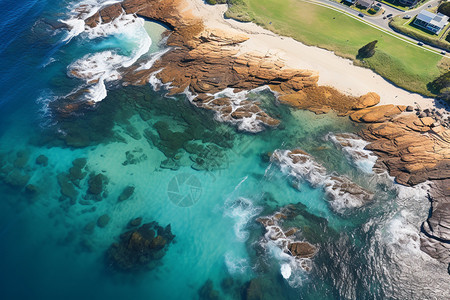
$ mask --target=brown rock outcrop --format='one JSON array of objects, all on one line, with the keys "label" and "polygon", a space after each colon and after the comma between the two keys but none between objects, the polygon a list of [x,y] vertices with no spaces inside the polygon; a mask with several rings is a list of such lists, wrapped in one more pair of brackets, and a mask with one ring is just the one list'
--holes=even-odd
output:
[{"label": "brown rock outcrop", "polygon": [[371,107],[377,105],[380,101],[380,96],[377,94],[373,92],[370,92],[365,95],[361,96],[358,100],[358,102],[354,104],[352,108],[356,110],[357,109],[362,109],[367,107]]},{"label": "brown rock outcrop", "polygon": [[[161,22],[173,29],[166,44],[173,48],[165,54],[148,70],[137,70],[137,64],[122,72],[124,84],[142,85],[147,83],[152,74],[163,83],[171,83],[170,95],[187,91],[194,95],[193,103],[198,106],[216,111],[224,121],[239,122],[253,117],[257,122],[274,127],[280,122],[271,117],[260,108],[258,103],[250,101],[239,101],[228,96],[212,96],[228,88],[236,92],[267,85],[278,95],[281,102],[303,109],[307,109],[317,113],[325,113],[332,109],[340,115],[350,114],[350,118],[356,122],[374,123],[360,133],[363,138],[372,142],[367,147],[380,157],[378,164],[386,166],[390,174],[396,177],[397,182],[407,185],[413,185],[428,180],[445,180],[450,178],[450,131],[442,126],[434,126],[431,118],[420,119],[413,115],[400,115],[406,110],[406,106],[392,105],[371,106],[379,104],[379,96],[373,93],[369,93],[358,98],[345,95],[330,87],[317,86],[318,74],[313,71],[289,69],[283,62],[272,57],[255,53],[241,53],[239,45],[247,39],[246,35],[234,34],[205,28],[201,21],[184,9],[181,0],[126,0],[121,3],[108,6],[86,20],[86,25],[93,27],[102,22],[109,22],[123,13],[136,15]],[[61,109],[63,113],[70,113],[79,107],[71,104]]]},{"label": "brown rock outcrop", "polygon": [[360,207],[373,199],[374,194],[353,182],[347,176],[336,176],[328,174],[326,168],[316,162],[312,156],[305,152],[299,149],[289,151],[276,150],[270,160],[286,166],[290,168],[289,174],[297,179],[305,180],[313,186],[322,186],[325,192],[327,199],[330,200],[331,204],[336,210],[340,211],[347,208],[351,208]]},{"label": "brown rock outcrop", "polygon": [[401,115],[390,120],[390,122],[384,122],[386,118],[386,114],[379,114],[379,119],[370,119],[375,123],[370,125],[359,133],[361,137],[372,142],[365,148],[371,150],[380,157],[378,161],[386,166],[390,174],[396,177],[396,181],[405,185],[414,185],[429,180],[441,180],[450,178],[450,130],[440,126],[433,128],[424,124],[416,115]]},{"label": "brown rock outcrop", "polygon": [[393,117],[386,123],[386,114],[378,114],[379,119],[373,118],[374,123],[359,133],[363,138],[371,142],[366,148],[372,151],[379,156],[377,164],[386,166],[390,175],[395,176],[397,183],[413,186],[428,180],[432,182],[429,196],[431,207],[428,219],[422,224],[421,233],[421,249],[432,257],[446,263],[450,263],[450,129],[440,126],[434,126],[435,120],[430,117],[420,118],[412,114]]},{"label": "brown rock outcrop", "polygon": [[314,246],[306,242],[293,242],[288,245],[288,248],[291,253],[293,257],[308,258],[314,256],[317,250]]},{"label": "brown rock outcrop", "polygon": [[[267,232],[265,237],[272,241],[285,252],[298,259],[312,258],[317,253],[318,248],[308,242],[295,240],[297,238],[295,234],[302,230],[294,227],[286,230],[283,227],[284,221],[295,218],[299,213],[297,209],[294,205],[289,205],[282,208],[271,216],[261,217],[255,220],[264,226]],[[305,270],[309,271],[309,267],[303,266]]]},{"label": "brown rock outcrop", "polygon": [[191,15],[183,6],[182,1],[178,0],[157,1],[153,0],[124,0],[126,1],[105,7],[85,21],[86,25],[94,27],[101,23],[107,23],[123,14],[133,14],[167,24],[172,30],[166,45],[174,48],[168,52],[148,70],[137,70],[137,65],[123,71],[123,84],[146,84],[153,73],[163,84],[170,83],[170,95],[187,91],[196,96],[192,103],[200,107],[216,111],[222,120],[238,123],[246,119],[254,118],[253,122],[270,126],[278,125],[279,121],[269,116],[260,108],[258,103],[248,101],[243,103],[234,99],[217,101],[213,95],[231,87],[235,92],[249,90],[266,85],[279,94],[280,101],[299,108],[308,109],[317,113],[325,113],[332,109],[343,115],[347,114],[352,110],[375,105],[379,100],[379,96],[372,92],[359,98],[345,95],[330,87],[317,86],[318,74],[314,71],[290,69],[279,59],[258,53],[240,53],[240,44],[247,40],[247,36],[204,27],[201,20]]},{"label": "brown rock outcrop", "polygon": [[390,104],[386,105],[382,105],[368,108],[364,108],[352,113],[350,116],[350,119],[356,122],[363,122],[367,123],[380,122],[384,122],[399,114],[405,110],[407,106],[402,106]]}]

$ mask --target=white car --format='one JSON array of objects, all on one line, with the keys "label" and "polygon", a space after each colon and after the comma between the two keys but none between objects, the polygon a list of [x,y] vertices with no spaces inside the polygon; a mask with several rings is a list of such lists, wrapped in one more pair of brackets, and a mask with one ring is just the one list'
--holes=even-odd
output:
[{"label": "white car", "polygon": [[404,14],[403,19],[409,19],[412,17],[409,15],[405,15]]}]

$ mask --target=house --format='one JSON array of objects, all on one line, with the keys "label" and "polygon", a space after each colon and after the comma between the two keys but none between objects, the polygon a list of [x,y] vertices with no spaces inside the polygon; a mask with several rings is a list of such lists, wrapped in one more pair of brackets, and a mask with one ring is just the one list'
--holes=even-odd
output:
[{"label": "house", "polygon": [[422,10],[416,17],[416,18],[413,23],[414,24],[427,30],[436,34],[440,34],[439,33],[448,23],[449,19],[450,18],[440,13],[435,14],[425,10]]},{"label": "house", "polygon": [[411,7],[415,5],[420,1],[418,0],[399,0],[399,1],[401,5]]},{"label": "house", "polygon": [[359,6],[366,8],[370,8],[374,3],[374,1],[372,0],[357,0],[356,5]]}]

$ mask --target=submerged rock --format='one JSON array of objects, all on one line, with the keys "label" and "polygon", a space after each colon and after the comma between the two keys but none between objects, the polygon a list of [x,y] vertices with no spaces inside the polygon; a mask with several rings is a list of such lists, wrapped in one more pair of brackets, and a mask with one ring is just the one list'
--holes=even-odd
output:
[{"label": "submerged rock", "polygon": [[97,221],[97,226],[101,228],[103,228],[107,226],[110,220],[110,216],[107,214],[103,214],[105,215],[100,216]]},{"label": "submerged rock", "polygon": [[146,270],[151,268],[155,262],[160,260],[165,254],[169,245],[173,240],[175,236],[170,232],[170,225],[165,228],[160,226],[155,222],[151,222],[143,225],[139,228],[128,231],[122,234],[118,243],[113,243],[108,250],[106,256],[108,265],[119,271],[129,272]]},{"label": "submerged rock", "polygon": [[88,182],[88,193],[92,194],[93,195],[100,195],[104,190],[108,182],[108,178],[104,175],[100,173],[99,174],[91,173]]},{"label": "submerged rock", "polygon": [[78,158],[76,159],[72,162],[72,165],[77,168],[82,169],[86,166],[87,162],[87,158]]},{"label": "submerged rock", "polygon": [[174,159],[170,158],[161,162],[160,167],[160,168],[165,169],[177,170],[181,167],[180,166]]},{"label": "submerged rock", "polygon": [[70,181],[67,175],[62,173],[57,175],[57,177],[58,183],[60,187],[60,191],[62,195],[63,196],[68,198],[72,201],[76,201],[76,200],[78,196],[78,192],[75,187]]},{"label": "submerged rock", "polygon": [[128,200],[133,194],[135,190],[135,187],[133,186],[127,186],[127,188],[126,186],[120,195],[119,194],[118,200],[119,202],[122,201]]},{"label": "submerged rock", "polygon": [[47,166],[48,164],[48,157],[44,155],[39,155],[36,159],[36,164],[44,166]]},{"label": "submerged rock", "polygon": [[5,182],[9,185],[13,187],[19,188],[23,188],[28,182],[30,178],[30,175],[22,173],[19,169],[14,169],[5,177]]},{"label": "submerged rock", "polygon": [[198,291],[199,299],[202,300],[216,300],[220,299],[218,291],[214,289],[213,283],[211,280],[207,280]]},{"label": "submerged rock", "polygon": [[29,159],[29,155],[30,155],[28,151],[18,151],[16,154],[16,159],[15,159],[13,164],[15,168],[17,168],[21,169],[25,167]]},{"label": "submerged rock", "polygon": [[88,223],[84,226],[83,231],[86,234],[92,234],[94,232],[96,224],[95,222],[90,222]]},{"label": "submerged rock", "polygon": [[138,217],[138,218],[133,219],[129,222],[128,227],[135,227],[140,226],[143,219],[142,217]]},{"label": "submerged rock", "polygon": [[144,153],[142,148],[138,148],[131,151],[126,151],[125,156],[126,156],[126,160],[121,164],[125,166],[128,165],[130,165],[137,164],[145,160],[147,160],[147,155]]},{"label": "submerged rock", "polygon": [[38,192],[38,190],[36,186],[32,184],[28,184],[25,188],[26,193],[33,196],[34,194],[35,196]]},{"label": "submerged rock", "polygon": [[293,294],[289,294],[289,289],[284,288],[277,277],[273,277],[269,275],[264,276],[256,277],[242,285],[240,289],[240,299],[253,300],[261,300],[284,299],[297,299],[291,295]]}]

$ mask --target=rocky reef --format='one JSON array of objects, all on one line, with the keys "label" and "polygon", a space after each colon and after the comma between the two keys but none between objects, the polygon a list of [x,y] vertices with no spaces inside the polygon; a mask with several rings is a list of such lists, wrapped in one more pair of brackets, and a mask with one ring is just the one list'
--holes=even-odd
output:
[{"label": "rocky reef", "polygon": [[356,114],[360,115],[362,111],[365,116],[370,115],[370,125],[359,133],[364,139],[372,142],[365,148],[376,153],[379,157],[379,162],[384,164],[392,176],[395,176],[398,183],[411,186],[429,180],[441,180],[450,178],[450,129],[446,128],[441,125],[437,124],[435,120],[430,117],[420,118],[413,114],[400,114],[401,106],[394,115],[390,112],[395,109],[391,106],[377,106],[379,107],[369,108],[355,113],[350,117],[356,121]]},{"label": "rocky reef", "polygon": [[322,186],[326,196],[335,210],[340,211],[350,208],[360,207],[373,199],[373,193],[361,187],[345,176],[330,175],[322,165],[315,161],[313,157],[300,149],[290,151],[288,150],[276,150],[270,160],[278,163],[282,171],[291,176],[295,180],[304,180],[315,187]]},{"label": "rocky reef", "polygon": [[350,116],[354,120],[368,122],[366,115],[372,124],[358,134],[365,139],[372,142],[365,148],[373,151],[378,157],[377,165],[388,170],[390,175],[395,176],[396,181],[401,184],[411,186],[427,181],[432,181],[429,196],[431,205],[429,218],[423,224],[421,230],[421,248],[431,256],[445,262],[449,262],[450,236],[450,223],[449,219],[450,195],[449,189],[450,183],[450,129],[444,126],[439,118],[419,114],[407,113],[399,114],[405,107],[380,106],[359,111]]},{"label": "rocky reef", "polygon": [[[156,267],[158,263],[164,256],[170,243],[172,243],[175,237],[171,231],[171,226],[162,227],[156,222],[151,222],[134,229],[128,231],[120,235],[119,242],[112,244],[106,253],[107,264],[117,271],[132,272],[147,270]],[[133,219],[129,224],[131,226],[139,224],[140,220]]]},{"label": "rocky reef", "polygon": [[[205,27],[201,20],[192,15],[181,0],[127,0],[104,8],[86,20],[86,25],[92,27],[109,22],[123,14],[132,14],[166,24],[171,29],[166,43],[169,48],[149,69],[140,69],[139,62],[126,69],[121,70],[123,85],[141,85],[150,82],[161,82],[154,87],[164,84],[169,90],[168,95],[186,93],[194,105],[214,111],[217,119],[235,124],[242,130],[257,132],[268,126],[276,126],[281,122],[261,109],[259,101],[249,101],[246,97],[246,91],[266,86],[276,93],[281,102],[303,109],[308,109],[317,113],[325,113],[332,109],[340,115],[349,115],[354,122],[371,123],[368,127],[360,132],[360,136],[371,143],[365,148],[371,150],[379,157],[376,167],[386,168],[398,183],[411,186],[428,180],[444,182],[450,178],[450,135],[448,127],[440,124],[431,116],[422,113],[418,116],[403,111],[412,111],[410,107],[398,105],[386,105],[376,106],[380,100],[378,94],[372,93],[358,97],[345,95],[332,88],[317,85],[318,75],[316,71],[292,69],[285,65],[283,61],[271,54],[245,52],[241,46],[249,38],[244,34]],[[333,181],[340,186],[352,187],[354,191],[359,190],[344,179]],[[78,109],[79,105],[69,104],[59,110],[65,113]],[[367,193],[360,191],[358,197],[367,200],[371,198]],[[438,182],[433,188],[446,188]],[[448,197],[438,203],[448,203]],[[84,76],[75,72],[73,76]],[[332,185],[328,190],[336,190]]]},{"label": "rocky reef", "polygon": [[[167,46],[171,47],[150,69],[142,69],[136,64],[125,70],[120,70],[123,75],[124,84],[138,85],[157,80],[170,87],[169,94],[187,93],[196,106],[215,111],[218,119],[237,124],[239,129],[254,132],[262,130],[266,126],[275,126],[280,123],[261,109],[257,101],[249,101],[241,92],[267,86],[279,95],[279,100],[287,104],[321,113],[328,112],[331,108],[344,116],[353,110],[375,105],[379,102],[379,96],[373,93],[358,97],[347,96],[330,87],[317,86],[318,73],[314,71],[288,68],[282,60],[273,55],[250,52],[245,52],[241,46],[249,37],[244,34],[205,27],[201,20],[190,14],[180,0],[155,1],[135,0],[126,0],[104,8],[85,21],[87,26],[94,27],[101,23],[110,22],[124,13],[136,15],[166,24],[172,30],[167,40]],[[83,76],[75,71],[71,74],[76,77]]]},{"label": "rocky reef", "polygon": [[294,206],[287,206],[270,216],[257,218],[257,222],[264,226],[266,233],[265,235],[266,239],[272,241],[286,253],[295,258],[300,267],[309,272],[310,267],[305,259],[312,258],[316,253],[318,249],[313,245],[308,242],[296,240],[296,233],[300,231],[300,228],[292,227],[284,230],[282,225],[284,220],[294,218],[298,213]]}]

